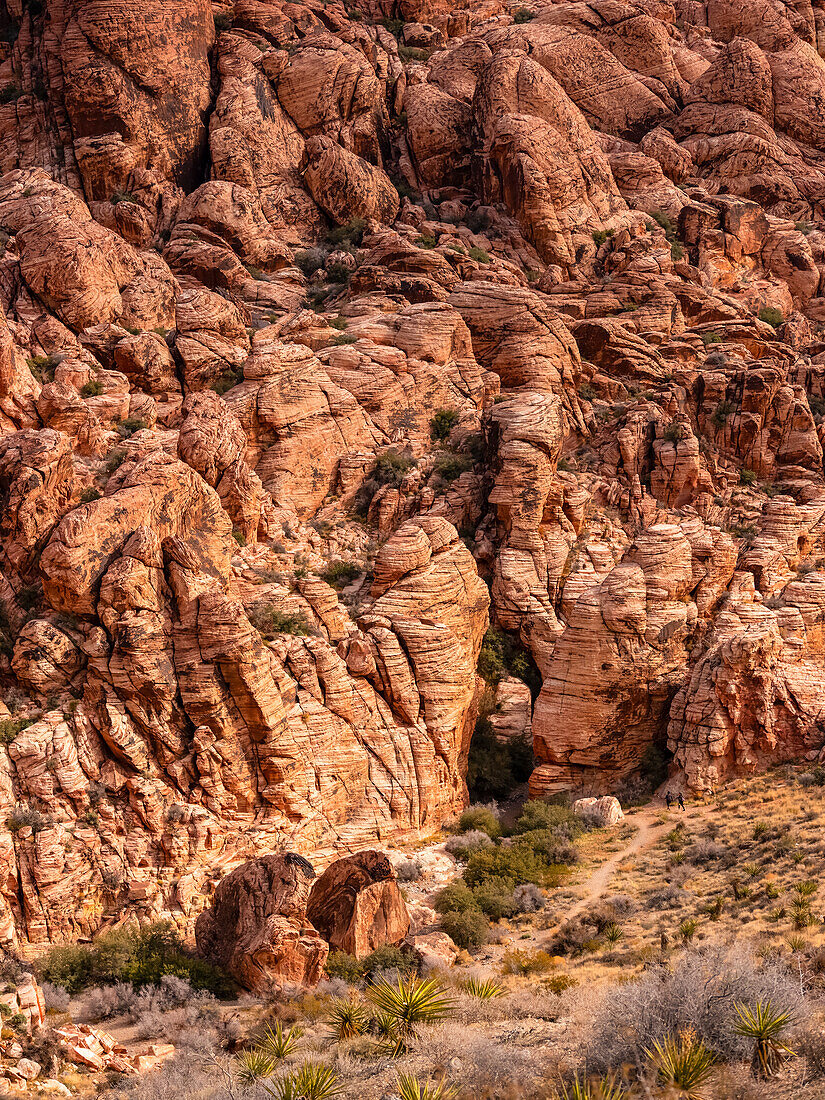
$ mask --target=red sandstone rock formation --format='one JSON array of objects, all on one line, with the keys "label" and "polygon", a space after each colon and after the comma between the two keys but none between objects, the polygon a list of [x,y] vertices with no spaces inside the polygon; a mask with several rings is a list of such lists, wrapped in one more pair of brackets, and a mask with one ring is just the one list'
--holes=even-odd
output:
[{"label": "red sandstone rock formation", "polygon": [[504,683],[490,726],[502,735],[532,728],[534,792],[612,793],[658,747],[695,790],[783,759],[819,760],[825,741],[817,701],[825,685],[821,616],[825,415],[825,49],[816,7],[757,2],[536,4],[528,21],[493,0],[356,6],[240,2],[219,11],[201,0],[141,6],[49,1],[4,12],[0,65],[0,942],[63,940],[90,935],[117,917],[169,918],[188,931],[224,869],[290,846],[319,860],[434,828],[466,803],[465,770],[481,689],[475,666],[489,620],[536,662],[535,697]]},{"label": "red sandstone rock formation", "polygon": [[410,928],[410,918],[391,863],[385,854],[377,851],[366,851],[334,861],[312,885],[307,906],[307,917],[331,946],[361,959],[385,944],[397,944],[404,940]]}]

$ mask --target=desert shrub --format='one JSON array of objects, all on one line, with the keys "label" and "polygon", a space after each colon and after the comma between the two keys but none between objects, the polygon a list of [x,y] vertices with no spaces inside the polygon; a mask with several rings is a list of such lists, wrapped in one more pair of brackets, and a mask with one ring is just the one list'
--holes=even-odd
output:
[{"label": "desert shrub", "polygon": [[351,272],[345,264],[339,261],[336,261],[328,265],[325,272],[327,281],[336,284],[343,284],[348,282]]},{"label": "desert shrub", "polygon": [[513,830],[514,834],[518,835],[532,832],[536,830],[551,830],[563,826],[567,831],[566,836],[574,836],[582,831],[581,823],[570,807],[565,805],[536,800],[526,802]]},{"label": "desert shrub", "polygon": [[504,972],[526,976],[533,974],[545,973],[554,967],[553,959],[546,951],[540,950],[531,951],[515,949],[509,949],[502,955],[502,968]]},{"label": "desert shrub", "polygon": [[318,270],[324,268],[328,254],[327,250],[319,247],[315,247],[309,249],[296,252],[295,257],[295,264],[304,275],[309,277]]},{"label": "desert shrub", "polygon": [[80,497],[81,503],[86,503],[94,501],[101,498],[102,494],[97,488],[90,486],[83,490]]},{"label": "desert shrub", "polygon": [[470,258],[477,262],[484,264],[488,264],[492,262],[489,253],[477,246],[474,246],[469,249],[469,254]]},{"label": "desert shrub", "polygon": [[565,826],[558,829],[541,829],[522,834],[516,839],[515,843],[530,850],[539,861],[546,865],[558,864],[571,865],[578,862],[578,851],[565,835]]},{"label": "desert shrub", "polygon": [[479,673],[487,683],[496,686],[503,676],[508,675],[521,679],[530,686],[534,699],[541,688],[541,676],[531,657],[520,644],[515,637],[497,628],[490,628],[485,634],[479,656],[477,668]]},{"label": "desert shrub", "polygon": [[36,834],[51,824],[51,818],[30,807],[19,805],[9,814],[6,820],[6,826],[11,833],[17,833],[26,828],[30,828]]},{"label": "desert shrub", "polygon": [[418,860],[412,859],[406,859],[398,863],[395,868],[397,879],[402,882],[413,882],[419,880],[422,874],[422,865]]},{"label": "desert shrub", "polygon": [[511,879],[496,876],[490,876],[477,886],[473,893],[478,909],[492,921],[499,921],[505,917],[509,917],[515,914],[517,910],[513,899],[514,891],[514,885]]},{"label": "desert shrub", "polygon": [[322,578],[330,585],[337,588],[344,587],[361,574],[361,568],[357,563],[338,560],[328,564],[321,574]]},{"label": "desert shrub", "polygon": [[305,618],[300,614],[287,612],[276,608],[271,604],[264,601],[258,601],[247,610],[248,618],[254,627],[266,638],[271,638],[278,634],[286,634],[304,636],[310,634],[310,628]]},{"label": "desert shrub", "polygon": [[645,900],[646,907],[655,911],[661,911],[681,908],[692,896],[685,890],[674,883],[669,883],[661,888],[652,892]]},{"label": "desert shrub", "polygon": [[412,953],[392,944],[386,944],[379,947],[362,961],[363,973],[367,977],[386,971],[397,971],[402,974],[407,974],[417,969],[417,963]]},{"label": "desert shrub", "polygon": [[121,202],[124,202],[136,204],[138,201],[137,197],[131,192],[124,190],[117,190],[111,196],[110,201],[114,206]]},{"label": "desert shrub", "polygon": [[330,978],[339,978],[351,984],[359,983],[364,973],[363,964],[353,956],[343,951],[335,950],[330,952],[326,965],[326,971]]},{"label": "desert shrub", "polygon": [[512,880],[514,886],[529,883],[541,884],[546,880],[548,868],[527,846],[494,846],[471,853],[463,875],[465,883],[472,889],[480,886],[491,878]]},{"label": "desert shrub", "polygon": [[224,369],[211,385],[211,389],[218,394],[222,395],[244,381],[243,366],[229,366]]},{"label": "desert shrub", "polygon": [[233,983],[224,973],[188,952],[173,929],[167,923],[158,923],[139,929],[120,929],[101,935],[92,945],[68,945],[53,948],[37,961],[36,967],[40,977],[73,993],[97,984],[129,983],[136,987],[159,984],[166,974],[187,979],[193,989],[207,990],[218,995],[225,995],[233,991]]},{"label": "desert shrub", "polygon": [[462,912],[451,911],[444,914],[441,920],[441,927],[453,940],[457,946],[466,949],[477,948],[486,943],[489,937],[489,923],[486,917],[477,909],[469,909]]},{"label": "desert shrub", "polygon": [[684,857],[687,862],[699,865],[704,865],[723,858],[727,851],[725,847],[711,840],[700,840],[685,850]]},{"label": "desert shrub", "polygon": [[443,915],[450,912],[460,913],[478,909],[478,904],[474,893],[463,882],[452,882],[441,890],[435,900],[434,906],[437,912]]},{"label": "desert shrub", "polygon": [[539,887],[531,883],[525,883],[514,888],[513,895],[513,902],[516,913],[535,913],[544,909],[546,900],[545,895]]},{"label": "desert shrub", "polygon": [[751,485],[755,484],[757,477],[755,471],[747,469],[742,469],[740,472],[740,484],[745,485]]},{"label": "desert shrub", "polygon": [[439,408],[430,421],[430,430],[431,440],[444,442],[448,437],[454,426],[458,423],[459,417],[458,411],[454,409]]},{"label": "desert shrub", "polygon": [[479,848],[489,847],[492,842],[487,832],[477,829],[470,829],[464,834],[450,838],[445,844],[445,850],[457,859],[466,860],[471,852]]},{"label": "desert shrub", "polygon": [[80,394],[85,398],[95,396],[100,396],[104,391],[103,383],[98,379],[90,379],[81,387]]},{"label": "desert shrub", "polygon": [[365,220],[361,218],[355,218],[344,225],[330,230],[325,235],[325,240],[332,249],[350,249],[361,245],[366,226]]},{"label": "desert shrub", "polygon": [[49,1012],[62,1013],[67,1011],[71,1000],[70,995],[65,989],[45,980],[41,985],[46,1011]]},{"label": "desert shrub", "polygon": [[758,312],[758,319],[770,325],[775,328],[779,327],[783,323],[784,319],[781,310],[776,307],[770,306],[764,306]]},{"label": "desert shrub", "polygon": [[461,815],[457,824],[457,830],[461,833],[467,833],[471,831],[480,831],[486,833],[489,838],[496,839],[502,835],[502,827],[494,805],[475,804],[468,807]]},{"label": "desert shrub", "polygon": [[415,464],[412,459],[394,450],[387,450],[378,455],[370,477],[380,485],[387,485],[396,486],[400,485],[406,475]]},{"label": "desert shrub", "polygon": [[472,468],[473,459],[466,455],[447,454],[439,456],[433,467],[433,473],[441,480],[449,483],[457,479],[463,473]]},{"label": "desert shrub", "polygon": [[613,230],[594,230],[592,233],[592,238],[598,249],[608,238],[613,236]]},{"label": "desert shrub", "polygon": [[0,721],[0,743],[5,744],[9,744],[17,737],[19,733],[33,724],[33,720],[25,719],[4,719]]},{"label": "desert shrub", "polygon": [[514,24],[523,24],[528,22],[535,18],[535,13],[526,8],[522,7],[522,8],[517,9],[514,15]]},{"label": "desert shrub", "polygon": [[[779,962],[757,962],[745,947],[714,946],[706,949],[689,949],[670,969],[663,967],[651,969],[638,978],[609,989],[594,1021],[589,1043],[588,1064],[599,1069],[637,1061],[644,1048],[649,1048],[668,1034],[691,1028],[704,1043],[726,1060],[743,1060],[750,1057],[751,1045],[747,1038],[734,1032],[734,1002],[752,1003],[769,1000],[777,1010],[798,1012],[802,1007],[803,995],[791,971]],[[615,1026],[618,1019],[624,1023],[622,1027]]]},{"label": "desert shrub", "polygon": [[532,743],[530,738],[525,736],[502,739],[498,738],[487,714],[481,713],[477,719],[470,747],[467,781],[470,795],[473,799],[496,799],[508,796],[516,786],[528,779],[533,767]]}]

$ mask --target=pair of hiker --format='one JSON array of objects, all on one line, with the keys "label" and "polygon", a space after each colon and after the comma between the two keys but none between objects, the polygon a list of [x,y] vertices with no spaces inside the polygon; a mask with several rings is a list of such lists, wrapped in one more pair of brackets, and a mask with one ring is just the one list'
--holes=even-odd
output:
[{"label": "pair of hiker", "polygon": [[667,809],[670,810],[674,801],[677,801],[680,809],[684,812],[686,811],[683,794],[680,792],[677,800],[674,800],[673,796],[670,791],[667,791],[666,796],[666,801]]}]

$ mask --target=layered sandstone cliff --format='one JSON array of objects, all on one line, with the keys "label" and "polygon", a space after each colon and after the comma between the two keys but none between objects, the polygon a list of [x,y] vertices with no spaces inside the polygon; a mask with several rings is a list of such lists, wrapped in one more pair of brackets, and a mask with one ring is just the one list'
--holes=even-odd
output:
[{"label": "layered sandstone cliff", "polygon": [[482,687],[475,668],[489,622],[530,653],[542,683],[532,704],[509,687],[491,724],[500,733],[533,730],[533,794],[614,792],[656,746],[695,790],[780,759],[816,759],[823,753],[825,437],[825,3],[821,0],[578,2],[355,3],[47,1],[4,6],[0,22],[0,940],[45,942],[90,935],[125,912],[191,927],[226,869],[287,846],[317,861],[435,828],[466,801],[466,763]]}]

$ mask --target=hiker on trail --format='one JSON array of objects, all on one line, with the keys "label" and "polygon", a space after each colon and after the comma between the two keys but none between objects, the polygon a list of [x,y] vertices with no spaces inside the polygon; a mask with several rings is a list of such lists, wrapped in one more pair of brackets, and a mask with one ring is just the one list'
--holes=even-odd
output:
[{"label": "hiker on trail", "polygon": [[669,789],[666,793],[666,801],[667,809],[670,810],[673,802],[673,797]]},{"label": "hiker on trail", "polygon": [[678,796],[678,804],[680,809],[684,812],[686,812],[686,809],[684,801],[684,795],[680,792]]}]

